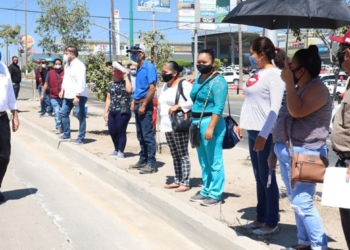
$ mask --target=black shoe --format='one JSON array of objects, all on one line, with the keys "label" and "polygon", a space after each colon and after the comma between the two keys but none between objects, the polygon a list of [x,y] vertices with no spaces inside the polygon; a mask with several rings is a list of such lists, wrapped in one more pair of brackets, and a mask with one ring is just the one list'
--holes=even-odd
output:
[{"label": "black shoe", "polygon": [[136,162],[138,163],[129,166],[129,169],[140,169],[146,166],[148,164],[144,163]]},{"label": "black shoe", "polygon": [[6,200],[3,194],[0,192],[0,202],[5,202]]},{"label": "black shoe", "polygon": [[311,246],[309,246],[301,248],[296,245],[295,246],[284,248],[280,250],[312,250]]},{"label": "black shoe", "polygon": [[151,174],[157,172],[157,168],[156,170],[155,166],[148,164],[147,165],[142,168],[141,168],[139,173],[142,174]]}]

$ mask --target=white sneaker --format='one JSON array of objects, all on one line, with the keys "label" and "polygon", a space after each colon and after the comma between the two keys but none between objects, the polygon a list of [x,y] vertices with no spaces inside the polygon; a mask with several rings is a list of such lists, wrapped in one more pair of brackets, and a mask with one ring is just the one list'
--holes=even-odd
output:
[{"label": "white sneaker", "polygon": [[114,151],[107,156],[109,157],[116,157],[118,153],[117,151]]},{"label": "white sneaker", "polygon": [[115,157],[120,159],[124,159],[125,157],[123,153],[119,151],[118,151],[117,155]]},{"label": "white sneaker", "polygon": [[277,226],[275,227],[270,230],[264,230],[258,229],[251,231],[256,235],[263,236],[272,234],[280,232],[279,231],[279,227]]}]

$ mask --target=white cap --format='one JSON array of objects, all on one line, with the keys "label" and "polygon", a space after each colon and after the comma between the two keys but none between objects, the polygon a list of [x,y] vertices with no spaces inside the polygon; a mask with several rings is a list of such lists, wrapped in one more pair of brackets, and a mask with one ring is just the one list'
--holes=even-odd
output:
[{"label": "white cap", "polygon": [[113,67],[123,72],[127,72],[127,71],[121,64],[116,61],[114,61],[112,65]]}]

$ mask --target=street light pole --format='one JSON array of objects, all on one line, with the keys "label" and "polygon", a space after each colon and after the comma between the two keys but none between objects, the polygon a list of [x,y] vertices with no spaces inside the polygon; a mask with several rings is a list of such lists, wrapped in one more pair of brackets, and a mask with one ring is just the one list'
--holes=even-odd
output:
[{"label": "street light pole", "polygon": [[24,49],[25,55],[25,60],[26,70],[26,74],[28,74],[27,69],[27,65],[28,61],[27,54],[28,49],[27,46],[28,45],[27,40],[27,34],[28,36],[27,31],[27,7],[26,0],[24,0],[24,6],[25,22],[25,47],[24,45],[25,51]]},{"label": "street light pole", "polygon": [[111,18],[112,26],[111,24],[112,28],[112,44],[113,56],[113,60],[117,60],[116,51],[117,50],[116,47],[116,41],[115,30],[115,26],[114,9],[114,0],[110,0],[111,8]]},{"label": "street light pole", "polygon": [[[132,46],[134,44],[133,33],[133,0],[129,0],[129,19],[130,17],[129,22],[129,38],[130,36],[129,42],[129,46]],[[130,50],[130,47],[129,48]]]}]

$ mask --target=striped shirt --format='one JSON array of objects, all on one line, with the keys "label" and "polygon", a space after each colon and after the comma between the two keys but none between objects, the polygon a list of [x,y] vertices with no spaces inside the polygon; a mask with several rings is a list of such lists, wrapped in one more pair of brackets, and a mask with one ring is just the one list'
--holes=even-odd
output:
[{"label": "striped shirt", "polygon": [[277,68],[271,68],[267,69],[261,69],[249,79],[243,87],[243,89],[245,96],[245,100],[242,106],[240,124],[243,129],[250,130],[260,131],[259,136],[260,136],[266,139],[271,132],[275,123],[282,102],[285,85],[281,78],[281,70]]}]

